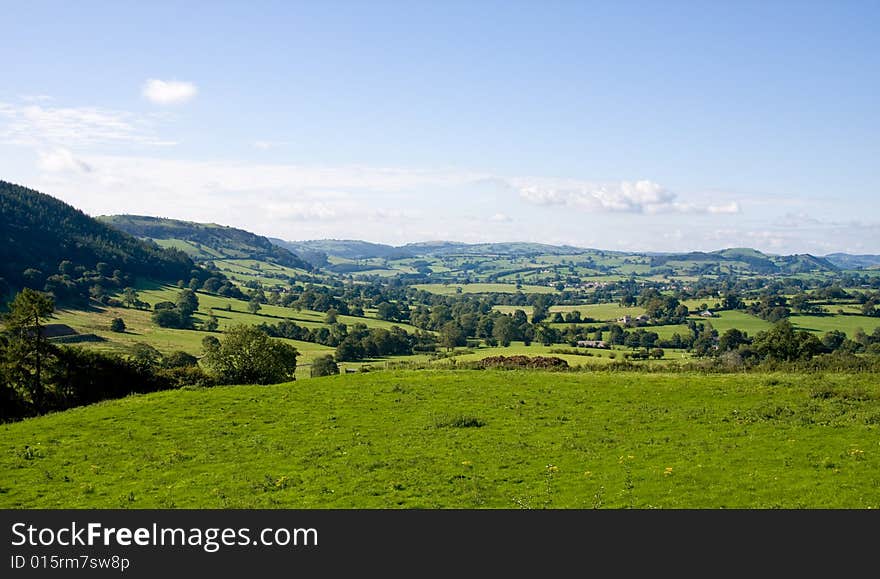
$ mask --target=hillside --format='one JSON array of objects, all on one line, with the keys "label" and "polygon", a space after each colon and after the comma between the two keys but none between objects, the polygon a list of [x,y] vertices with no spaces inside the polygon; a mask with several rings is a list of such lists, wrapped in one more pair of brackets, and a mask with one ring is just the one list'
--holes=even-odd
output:
[{"label": "hillside", "polygon": [[876,268],[880,267],[880,255],[863,254],[855,255],[843,253],[835,253],[824,256],[826,259],[841,269],[863,269]]},{"label": "hillside", "polygon": [[373,258],[400,259],[413,257],[414,253],[410,252],[405,248],[356,240],[336,240],[332,239],[300,241],[286,241],[273,238],[273,242],[301,255],[315,256],[320,261],[322,255],[325,262],[327,257],[332,256],[355,260]]},{"label": "hillside", "polygon": [[272,386],[235,386],[181,390],[134,396],[4,425],[0,471],[15,474],[0,481],[0,508],[658,508],[662,509],[701,508],[880,508],[877,490],[880,455],[876,449],[876,424],[880,411],[880,392],[874,375],[738,374],[725,375],[461,370],[457,371],[386,371],[329,377]]},{"label": "hillside", "polygon": [[[11,288],[28,287],[51,290],[60,299],[82,295],[95,285],[118,285],[125,278],[143,277],[166,281],[193,278],[194,262],[181,251],[161,248],[154,243],[143,241],[93,218],[81,211],[49,195],[5,181],[0,181],[0,275]],[[0,293],[8,293],[9,286]]]},{"label": "hillside", "polygon": [[442,241],[437,242],[420,242],[407,244],[403,247],[415,254],[422,255],[480,255],[495,254],[500,256],[515,257],[542,255],[577,255],[591,250],[566,245],[558,246],[538,243],[518,242],[506,242],[470,244]]},{"label": "hillside", "polygon": [[490,243],[467,243],[448,241],[414,242],[398,247],[355,240],[315,240],[291,242],[273,238],[271,241],[295,252],[327,271],[340,274],[372,274],[414,276],[432,275],[437,281],[513,282],[513,276],[547,278],[547,272],[568,277],[573,273],[582,277],[601,275],[628,275],[714,276],[734,273],[753,276],[774,275],[784,276],[810,273],[833,274],[841,271],[836,262],[843,264],[858,263],[861,267],[871,262],[868,256],[849,262],[844,254],[837,254],[833,259],[806,254],[773,255],[749,248],[730,248],[709,252],[696,251],[687,253],[606,251],[572,246],[522,242]]},{"label": "hillside", "polygon": [[157,217],[133,215],[98,216],[100,221],[139,238],[152,240],[161,245],[168,247],[174,247],[186,253],[195,261],[203,261],[217,259],[250,259],[274,263],[288,267],[310,270],[311,266],[297,255],[264,237],[241,229],[210,223],[198,223]]}]

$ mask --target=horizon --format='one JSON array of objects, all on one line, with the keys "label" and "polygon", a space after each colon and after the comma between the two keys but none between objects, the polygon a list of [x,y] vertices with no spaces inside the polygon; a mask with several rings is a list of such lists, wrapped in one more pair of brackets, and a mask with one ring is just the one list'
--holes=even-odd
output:
[{"label": "horizon", "polygon": [[163,213],[181,220],[222,224],[285,240],[351,239],[397,246],[437,239],[466,243],[537,243],[627,252],[682,253],[744,247],[775,255],[880,254],[880,213],[876,164],[880,118],[874,98],[879,88],[880,41],[874,30],[880,4],[855,0],[837,3],[594,2],[485,2],[472,3],[304,2],[122,4],[37,2],[6,7],[8,30],[0,40],[6,82],[0,90],[0,178],[52,195],[91,215]]},{"label": "horizon", "polygon": [[[699,253],[717,253],[734,250],[743,250],[758,251],[769,256],[812,255],[816,257],[824,257],[838,253],[856,256],[863,255],[877,255],[875,254],[852,254],[845,252],[832,252],[825,254],[795,253],[796,254],[764,252],[753,247],[739,246],[722,247],[712,250],[673,252],[641,250],[620,251],[598,247],[587,247],[564,244],[551,244],[539,242],[515,240],[504,240],[480,242],[469,242],[451,239],[427,239],[412,241],[398,245],[393,245],[361,238],[332,238],[286,239],[269,235],[254,231],[236,228],[270,240],[276,240],[287,243],[303,243],[327,241],[364,243],[388,246],[396,249],[416,245],[444,244],[467,245],[490,245],[523,244],[545,245],[550,247],[614,253],[627,253],[645,255],[653,255]],[[228,228],[235,228],[222,223],[210,222],[190,222],[166,216],[129,214],[102,214],[89,216],[98,219],[105,217],[144,217],[163,220],[169,220]]]}]

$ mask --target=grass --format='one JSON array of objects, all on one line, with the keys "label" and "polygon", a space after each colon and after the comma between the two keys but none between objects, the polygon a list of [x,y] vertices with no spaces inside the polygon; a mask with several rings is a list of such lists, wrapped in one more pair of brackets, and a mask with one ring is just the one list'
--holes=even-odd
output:
[{"label": "grass", "polygon": [[555,289],[550,287],[534,285],[523,284],[519,291],[513,283],[474,283],[470,284],[419,284],[413,285],[414,288],[436,294],[443,295],[456,295],[460,287],[462,293],[468,294],[485,293],[516,293],[521,292],[526,294],[537,293],[556,293]]},{"label": "grass", "polygon": [[[204,331],[161,328],[152,323],[150,311],[127,308],[101,307],[88,310],[61,309],[56,311],[50,322],[67,324],[80,333],[97,335],[107,341],[83,343],[83,347],[126,354],[136,342],[146,343],[165,353],[181,350],[199,356],[202,352],[201,342],[209,333]],[[326,326],[325,313],[309,310],[300,310],[264,304],[258,314],[251,314],[247,309],[247,302],[198,292],[199,309],[194,317],[197,322],[205,321],[211,308],[218,320],[220,332],[234,324],[276,324],[283,319],[289,319],[304,327],[313,328]],[[174,301],[180,290],[175,286],[154,286],[142,285],[139,291],[140,299],[152,305],[161,301]],[[335,352],[335,348],[314,343],[284,339],[300,351],[299,364],[309,364],[317,356]],[[350,325],[361,322],[372,328],[390,328],[395,325],[411,333],[417,329],[409,324],[391,322],[370,317],[338,316],[338,322]],[[121,317],[126,325],[125,333],[116,333],[109,330],[110,321],[115,317]],[[304,366],[297,370],[297,378],[308,378],[309,369]],[[375,360],[349,365],[357,368],[365,364],[375,364]],[[398,360],[394,357],[387,360]]]},{"label": "grass", "polygon": [[[638,307],[622,307],[617,304],[611,303],[601,304],[571,305],[551,306],[549,309],[551,315],[556,312],[560,312],[565,313],[573,311],[580,311],[582,318],[591,318],[600,321],[615,321],[620,318],[627,315],[634,317],[645,313],[644,308]],[[530,319],[532,311],[532,306],[521,306],[499,305],[492,308],[506,314],[512,314],[515,310],[520,309],[524,311]]]},{"label": "grass", "polygon": [[0,508],[708,508],[880,508],[880,449],[876,440],[880,419],[880,387],[874,375],[727,375],[485,371],[387,371],[324,378],[273,386],[239,386],[173,391],[133,396],[2,426]]},{"label": "grass", "polygon": [[723,311],[718,313],[718,317],[707,318],[703,318],[699,316],[693,316],[690,318],[697,322],[707,322],[721,334],[731,328],[735,328],[745,332],[750,336],[755,336],[759,331],[771,329],[772,324],[753,315],[739,311]]},{"label": "grass", "polygon": [[[91,342],[78,345],[102,351],[127,354],[135,343],[145,343],[151,345],[164,354],[182,350],[194,355],[201,355],[203,338],[212,334],[222,339],[222,334],[199,331],[162,328],[157,326],[150,321],[150,311],[108,307],[89,311],[75,310],[57,310],[50,322],[67,324],[81,333],[90,333],[105,338],[105,342]],[[293,345],[300,353],[296,375],[298,379],[309,378],[309,368],[304,364],[310,364],[317,356],[334,353],[335,348],[313,343],[294,340],[282,339],[286,343]],[[109,321],[115,317],[122,317],[126,325],[126,331],[122,333],[110,332]],[[224,311],[216,314],[221,322],[221,327],[230,324],[236,316]],[[205,318],[202,314],[196,318]]]},{"label": "grass", "polygon": [[833,330],[839,330],[845,333],[850,337],[854,335],[857,329],[861,329],[870,335],[876,328],[880,327],[880,317],[871,317],[859,315],[829,315],[825,316],[803,315],[793,315],[790,319],[793,325],[798,329],[811,331],[820,334]]},{"label": "grass", "polygon": [[[445,367],[461,362],[474,362],[490,356],[512,356],[516,355],[533,356],[551,356],[563,359],[572,367],[579,366],[584,364],[607,363],[624,360],[623,354],[632,351],[630,347],[616,346],[609,350],[593,348],[575,348],[565,344],[555,344],[547,346],[534,342],[527,346],[522,342],[514,342],[507,346],[490,347],[482,345],[476,348],[468,349],[461,349],[453,357],[440,359],[433,362],[434,365]],[[683,350],[664,349],[665,355],[661,361],[651,360],[641,361],[642,364],[654,364],[661,363],[665,360],[672,360],[691,359],[690,354]],[[583,354],[556,353],[552,350],[577,350]]]}]

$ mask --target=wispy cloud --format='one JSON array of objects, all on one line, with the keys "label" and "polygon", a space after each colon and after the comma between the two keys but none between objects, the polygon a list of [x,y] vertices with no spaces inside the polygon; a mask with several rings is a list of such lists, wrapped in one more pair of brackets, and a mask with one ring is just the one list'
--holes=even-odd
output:
[{"label": "wispy cloud", "polygon": [[197,95],[198,91],[196,85],[191,82],[178,81],[174,80],[168,81],[157,79],[149,79],[144,84],[142,88],[142,95],[152,102],[160,105],[181,104],[190,101]]},{"label": "wispy cloud", "polygon": [[591,212],[643,213],[652,214],[669,212],[678,213],[700,213],[723,214],[737,213],[741,210],[737,202],[704,205],[679,201],[677,194],[650,180],[603,183],[565,181],[558,183],[530,183],[519,186],[520,197],[527,202],[539,205],[556,205]]},{"label": "wispy cloud", "polygon": [[21,105],[0,103],[0,143],[47,149],[58,147],[70,148],[106,144],[126,143],[148,145],[168,145],[174,143],[159,139],[148,120],[129,112],[93,107],[53,107],[31,104]]},{"label": "wispy cloud", "polygon": [[69,149],[59,148],[51,151],[39,153],[38,166],[41,170],[52,172],[65,172],[67,171],[89,173],[93,170],[89,164],[75,156]]}]

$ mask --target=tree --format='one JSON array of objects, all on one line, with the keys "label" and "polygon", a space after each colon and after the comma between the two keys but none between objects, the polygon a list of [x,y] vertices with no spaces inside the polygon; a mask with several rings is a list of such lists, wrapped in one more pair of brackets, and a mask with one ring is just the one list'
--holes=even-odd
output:
[{"label": "tree", "polygon": [[337,319],[339,314],[338,310],[334,308],[330,308],[332,309],[327,310],[325,317],[325,323],[331,325],[335,324],[339,321]]},{"label": "tree", "polygon": [[722,307],[727,310],[736,310],[741,309],[745,307],[745,303],[737,294],[733,293],[728,293],[724,295],[721,303]]},{"label": "tree", "polygon": [[160,327],[179,328],[183,325],[179,311],[175,308],[161,308],[159,309],[155,309],[151,316],[151,320]]},{"label": "tree", "polygon": [[221,343],[220,343],[219,339],[214,336],[205,336],[201,342],[202,348],[205,353],[207,353],[220,347]]},{"label": "tree", "polygon": [[353,361],[361,359],[365,356],[364,349],[359,340],[350,335],[337,345],[335,359],[339,361]]},{"label": "tree", "polygon": [[782,361],[792,361],[801,359],[808,360],[823,349],[823,345],[815,335],[805,331],[795,331],[791,323],[786,319],[778,322],[769,330],[758,333],[753,342],[753,346],[760,356],[773,360]]},{"label": "tree", "polygon": [[178,295],[176,302],[176,306],[180,313],[182,319],[189,318],[198,309],[199,303],[197,296],[193,290],[188,288],[182,290]]},{"label": "tree", "polygon": [[736,328],[731,328],[724,332],[719,339],[719,350],[721,353],[737,349],[740,345],[750,343],[747,334]]},{"label": "tree", "polygon": [[161,357],[161,353],[154,347],[148,344],[139,341],[132,346],[131,361],[138,367],[146,369],[157,366]]},{"label": "tree", "polygon": [[54,303],[51,297],[43,293],[24,287],[8,306],[9,311],[5,318],[6,329],[10,336],[10,344],[6,347],[15,368],[21,374],[34,405],[38,411],[42,410],[45,403],[45,391],[42,374],[45,358],[53,350],[45,336],[43,321],[54,313]]},{"label": "tree", "polygon": [[248,301],[248,311],[252,314],[256,315],[262,308],[260,302],[255,298]]},{"label": "tree", "polygon": [[531,318],[531,322],[535,324],[539,323],[545,320],[549,315],[549,310],[543,300],[539,300],[534,304]]},{"label": "tree", "polygon": [[126,327],[123,319],[119,317],[116,317],[111,320],[110,326],[110,330],[114,332],[121,333],[125,331]]},{"label": "tree", "polygon": [[461,325],[454,321],[449,321],[441,328],[440,337],[440,344],[448,350],[449,350],[457,346],[463,346],[467,343],[465,333],[462,328]]},{"label": "tree", "polygon": [[400,313],[398,307],[393,303],[383,301],[377,305],[377,317],[384,320],[395,321],[400,318]]},{"label": "tree", "polygon": [[832,351],[839,349],[846,340],[847,338],[846,334],[839,330],[833,330],[825,333],[821,340],[823,345],[827,350]]},{"label": "tree", "polygon": [[122,303],[127,307],[134,307],[140,303],[139,296],[138,292],[134,288],[130,287],[126,287],[123,291],[122,298]]},{"label": "tree", "polygon": [[206,331],[212,332],[217,330],[219,326],[219,321],[217,317],[211,313],[207,318],[203,324],[203,329]]},{"label": "tree", "polygon": [[209,372],[217,378],[220,383],[229,384],[273,384],[295,379],[296,362],[299,352],[293,346],[271,338],[263,331],[256,327],[248,325],[237,325],[229,328],[220,344],[207,350],[203,362]]},{"label": "tree", "polygon": [[514,322],[510,316],[502,315],[495,321],[492,327],[492,336],[501,346],[505,347],[510,345],[516,335],[516,330]]},{"label": "tree", "polygon": [[319,377],[333,375],[340,373],[339,367],[335,361],[333,356],[328,354],[315,358],[312,364],[310,374],[311,377]]},{"label": "tree", "polygon": [[163,358],[163,365],[168,368],[175,368],[196,366],[198,362],[196,357],[184,351],[175,351]]}]

